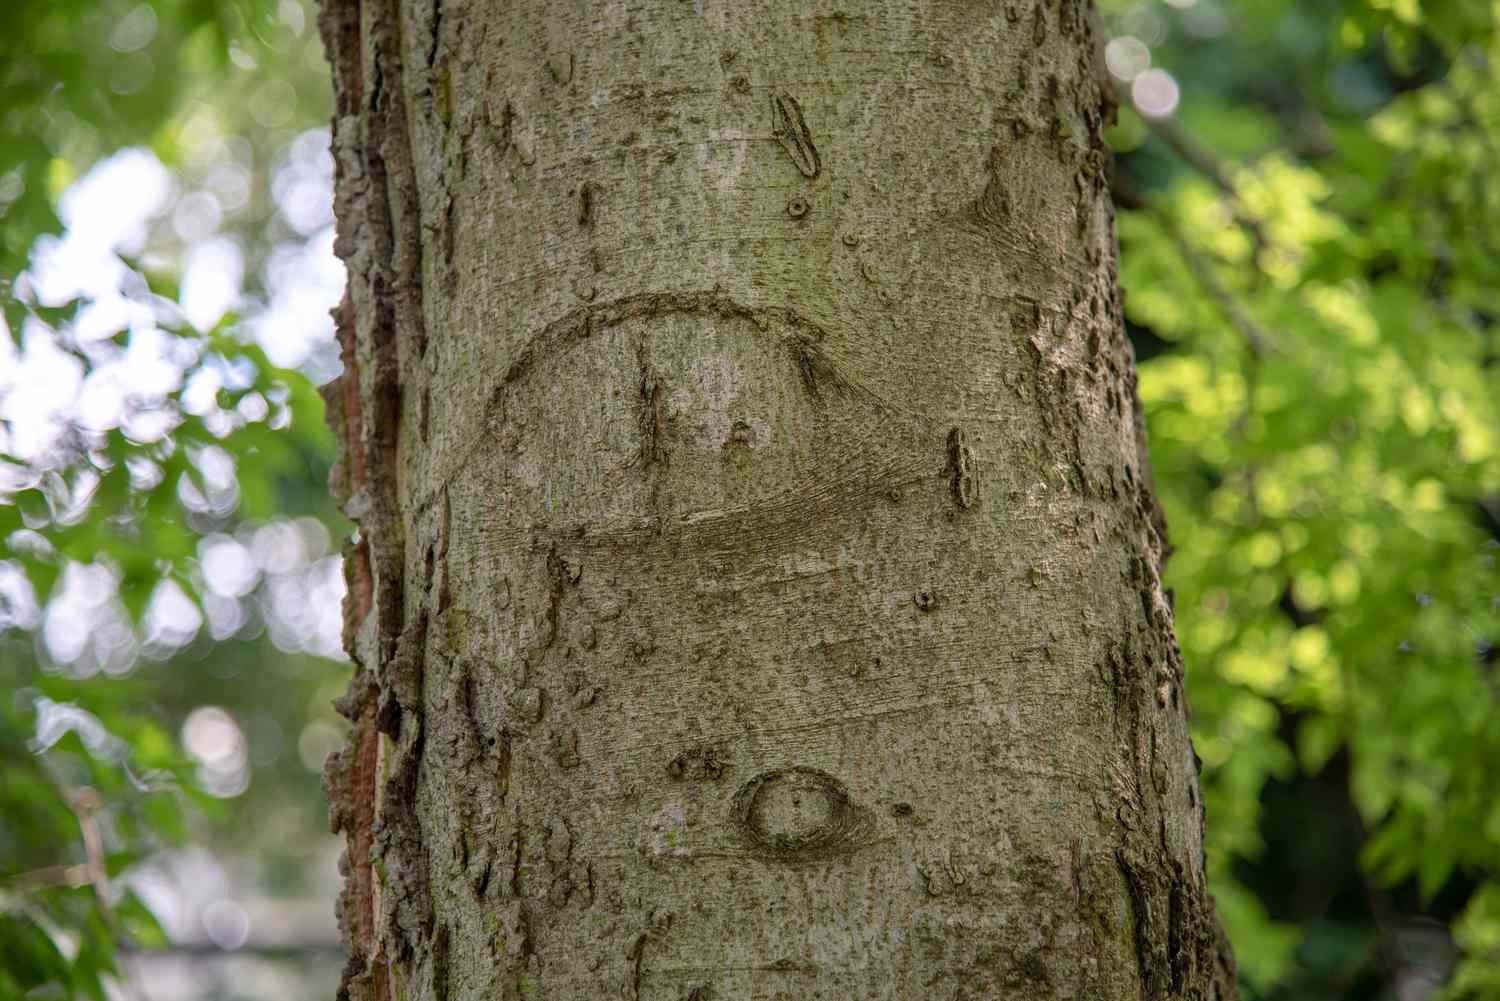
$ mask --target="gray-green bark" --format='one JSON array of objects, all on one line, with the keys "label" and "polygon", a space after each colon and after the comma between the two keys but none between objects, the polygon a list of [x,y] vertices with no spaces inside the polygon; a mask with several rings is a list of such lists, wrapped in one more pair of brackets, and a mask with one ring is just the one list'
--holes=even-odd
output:
[{"label": "gray-green bark", "polygon": [[1233,977],[1204,886],[1200,805],[1170,611],[1158,581],[1163,548],[1122,325],[1103,128],[1112,112],[1084,2],[812,2],[457,0],[325,0],[323,24],[337,83],[338,243],[351,275],[339,321],[348,372],[328,398],[346,449],[338,480],[362,537],[348,552],[351,745],[328,768],[334,823],[350,840],[341,920],[352,953],[343,990],[366,999],[1230,998]]}]

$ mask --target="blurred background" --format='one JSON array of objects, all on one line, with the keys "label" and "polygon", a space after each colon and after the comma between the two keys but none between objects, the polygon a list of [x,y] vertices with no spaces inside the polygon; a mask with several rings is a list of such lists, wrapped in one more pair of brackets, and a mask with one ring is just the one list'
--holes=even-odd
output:
[{"label": "blurred background", "polygon": [[[1206,790],[1211,878],[1250,999],[1500,999],[1500,198],[1496,4],[1487,0],[1096,0],[1122,112],[1113,130],[1122,276],[1157,478],[1176,550],[1169,568]],[[330,704],[348,678],[340,648],[341,547],[351,532],[325,494],[333,447],[316,389],[339,372],[329,313],[344,283],[332,246],[331,97],[311,0],[9,0],[0,7],[0,831],[0,997],[170,999],[330,998],[342,961],[333,914],[338,844],[328,835],[318,771],[345,731]]]}]

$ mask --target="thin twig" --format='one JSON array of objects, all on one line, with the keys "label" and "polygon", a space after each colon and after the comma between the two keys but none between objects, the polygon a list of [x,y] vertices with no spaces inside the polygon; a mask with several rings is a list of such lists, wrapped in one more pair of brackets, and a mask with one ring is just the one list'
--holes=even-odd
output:
[{"label": "thin twig", "polygon": [[[109,902],[109,882],[103,838],[94,813],[103,806],[98,792],[89,785],[66,790],[64,799],[79,823],[84,843],[86,861],[84,865],[88,877],[87,882],[92,886],[101,916],[117,944],[125,940]],[[133,1001],[142,1001],[145,992],[124,970],[116,983],[121,993]]]},{"label": "thin twig", "polygon": [[1261,357],[1271,349],[1271,337],[1218,280],[1200,253],[1185,239],[1172,220],[1163,213],[1157,213],[1158,221],[1174,243],[1195,278],[1229,321],[1243,336],[1253,355]]},{"label": "thin twig", "polygon": [[77,888],[90,885],[92,881],[90,868],[84,864],[54,865],[16,874],[5,878],[5,885],[9,888],[24,892],[33,890],[58,887]]},{"label": "thin twig", "polygon": [[[1270,243],[1259,221],[1252,216],[1235,186],[1223,161],[1206,145],[1201,142],[1171,117],[1152,117],[1141,114],[1142,119],[1150,131],[1164,142],[1183,162],[1209,180],[1228,199],[1235,222],[1249,234],[1254,246],[1252,260],[1259,261],[1262,252]],[[1121,89],[1121,101],[1128,101],[1128,95]]]},{"label": "thin twig", "polygon": [[299,944],[247,944],[234,949],[224,949],[212,943],[189,942],[151,948],[127,946],[120,951],[137,959],[166,958],[188,958],[196,960],[207,960],[244,958],[269,961],[310,961],[342,956],[345,951],[343,944],[334,940]]},{"label": "thin twig", "polygon": [[1177,248],[1195,279],[1217,306],[1228,321],[1243,337],[1253,356],[1259,358],[1275,347],[1273,338],[1236,300],[1232,293],[1220,283],[1206,260],[1185,238],[1172,218],[1154,201],[1145,197],[1127,180],[1117,172],[1112,182],[1117,204],[1122,207],[1148,212],[1153,216]]},{"label": "thin twig", "polygon": [[1200,142],[1172,118],[1158,118],[1141,115],[1149,129],[1166,143],[1183,161],[1210,180],[1229,198],[1238,201],[1239,196],[1219,158],[1206,146]]}]

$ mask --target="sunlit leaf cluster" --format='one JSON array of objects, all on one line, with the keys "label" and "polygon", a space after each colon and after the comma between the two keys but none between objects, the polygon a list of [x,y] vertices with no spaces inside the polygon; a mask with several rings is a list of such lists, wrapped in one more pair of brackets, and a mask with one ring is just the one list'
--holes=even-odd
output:
[{"label": "sunlit leaf cluster", "polygon": [[[1174,123],[1126,122],[1126,181],[1136,180],[1119,223],[1128,319],[1149,337],[1139,385],[1151,432],[1151,453],[1176,549],[1169,567],[1207,789],[1210,852],[1223,911],[1249,982],[1269,993],[1291,968],[1304,929],[1275,921],[1236,878],[1238,861],[1264,855],[1262,801],[1269,783],[1343,769],[1360,828],[1360,860],[1374,886],[1414,885],[1422,900],[1475,886],[1459,938],[1469,949],[1456,984],[1494,984],[1500,958],[1494,947],[1495,881],[1500,879],[1500,567],[1500,253],[1500,194],[1493,183],[1500,140],[1500,84],[1493,9],[1481,3],[1424,4],[1392,2],[1348,3],[1332,20],[1286,4],[1238,6],[1221,48],[1288,52],[1280,80],[1234,79],[1236,54],[1226,50],[1225,90],[1185,86],[1184,107]],[[1207,53],[1180,48],[1185,67]],[[1287,45],[1302,21],[1310,36]]]},{"label": "sunlit leaf cluster", "polygon": [[[332,375],[327,309],[306,277],[333,264],[326,135],[327,73],[312,26],[312,6],[295,0],[20,0],[0,11],[0,515],[0,997],[98,997],[120,972],[119,949],[147,950],[168,944],[152,913],[135,894],[142,865],[197,843],[228,852],[254,828],[274,846],[264,853],[268,887],[295,879],[295,859],[322,824],[315,773],[339,733],[328,701],[336,687],[340,536],[346,532],[323,487],[332,449],[314,382]],[[228,821],[257,809],[259,823],[235,828]]]}]

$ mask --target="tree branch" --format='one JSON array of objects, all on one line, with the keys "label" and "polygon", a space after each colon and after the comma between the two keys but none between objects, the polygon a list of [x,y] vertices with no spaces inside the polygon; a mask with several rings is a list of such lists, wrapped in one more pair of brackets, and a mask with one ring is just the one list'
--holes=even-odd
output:
[{"label": "tree branch", "polygon": [[1243,337],[1253,356],[1258,358],[1274,348],[1274,339],[1236,300],[1232,293],[1220,283],[1206,260],[1185,238],[1170,215],[1162,210],[1158,204],[1142,195],[1128,180],[1116,172],[1112,182],[1116,203],[1121,207],[1150,213],[1175,245],[1196,281],[1216,304],[1224,317]]},{"label": "tree branch", "polygon": [[[1258,261],[1262,252],[1269,242],[1259,221],[1251,216],[1237,191],[1223,162],[1209,147],[1202,143],[1171,117],[1157,118],[1140,115],[1148,129],[1165,143],[1184,163],[1210,181],[1228,200],[1236,223],[1249,234],[1254,245],[1253,260]],[[1128,95],[1120,88],[1122,102],[1128,100]]]}]

